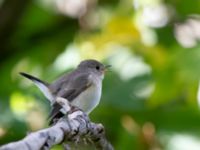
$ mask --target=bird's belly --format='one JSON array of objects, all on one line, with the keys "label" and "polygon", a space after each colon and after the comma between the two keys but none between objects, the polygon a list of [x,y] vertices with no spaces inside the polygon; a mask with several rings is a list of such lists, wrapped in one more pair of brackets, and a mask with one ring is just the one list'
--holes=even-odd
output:
[{"label": "bird's belly", "polygon": [[93,85],[91,87],[87,89],[83,92],[76,98],[72,101],[72,105],[74,105],[78,107],[88,114],[98,105],[101,97],[101,86],[97,86]]}]

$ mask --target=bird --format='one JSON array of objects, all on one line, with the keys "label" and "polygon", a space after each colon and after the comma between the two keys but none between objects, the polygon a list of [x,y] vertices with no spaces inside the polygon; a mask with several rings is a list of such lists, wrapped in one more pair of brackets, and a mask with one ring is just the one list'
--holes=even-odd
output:
[{"label": "bird", "polygon": [[50,125],[54,122],[54,120],[65,115],[62,110],[62,107],[59,102],[56,101],[56,98],[59,97],[66,99],[72,106],[76,106],[82,110],[87,114],[89,114],[99,103],[101,98],[102,92],[102,82],[104,78],[105,73],[111,65],[104,65],[98,61],[93,59],[88,59],[80,62],[78,66],[72,71],[63,75],[57,79],[53,82],[51,84],[38,78],[26,73],[22,72],[20,72],[21,75],[29,79],[39,88],[46,98],[50,101],[52,105],[52,109],[49,115]]}]

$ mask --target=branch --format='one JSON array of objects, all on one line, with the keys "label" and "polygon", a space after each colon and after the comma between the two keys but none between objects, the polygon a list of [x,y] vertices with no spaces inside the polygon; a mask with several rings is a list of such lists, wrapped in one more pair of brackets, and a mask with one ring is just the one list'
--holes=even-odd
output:
[{"label": "branch", "polygon": [[113,150],[113,148],[111,144],[106,140],[105,135],[104,128],[101,124],[97,124],[90,122],[89,117],[83,112],[79,109],[75,107],[70,105],[66,100],[62,98],[58,98],[59,100],[57,101],[61,101],[66,103],[62,104],[68,107],[65,107],[66,115],[55,122],[54,123],[51,127],[34,132],[29,134],[23,139],[19,141],[10,143],[2,146],[0,150],[13,150],[17,149],[30,150],[38,150],[43,149],[47,150],[49,149],[54,145],[60,144],[65,142],[66,141],[71,141],[75,143],[78,143],[81,139],[84,140],[88,140],[92,142],[95,146],[97,149],[108,150]]}]

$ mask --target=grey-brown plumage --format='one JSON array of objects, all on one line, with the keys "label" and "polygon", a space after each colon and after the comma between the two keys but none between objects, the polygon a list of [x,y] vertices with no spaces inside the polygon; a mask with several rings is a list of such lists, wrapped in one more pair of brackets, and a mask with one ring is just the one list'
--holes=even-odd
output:
[{"label": "grey-brown plumage", "polygon": [[50,114],[50,124],[52,123],[54,119],[63,115],[62,111],[62,107],[59,103],[55,101],[56,97],[62,97],[68,100],[71,104],[76,106],[80,108],[87,113],[90,113],[98,104],[100,100],[102,88],[102,81],[104,77],[104,74],[105,70],[110,66],[105,66],[99,62],[95,60],[89,59],[91,60],[85,60],[81,62],[75,70],[61,77],[57,80],[51,84],[50,84],[30,75],[29,75],[25,73],[20,73],[20,74],[29,79],[33,81],[50,101],[52,104],[52,110]]}]

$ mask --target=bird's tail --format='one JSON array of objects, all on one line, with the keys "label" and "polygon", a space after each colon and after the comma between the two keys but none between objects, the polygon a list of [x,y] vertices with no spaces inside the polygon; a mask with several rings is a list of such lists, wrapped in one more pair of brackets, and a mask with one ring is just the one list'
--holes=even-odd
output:
[{"label": "bird's tail", "polygon": [[33,81],[33,82],[42,92],[49,101],[50,99],[50,102],[53,102],[53,99],[54,97],[50,91],[48,87],[49,85],[49,83],[43,81],[33,76],[23,72],[20,72],[20,76],[21,75]]}]

